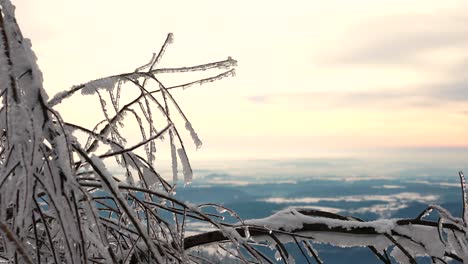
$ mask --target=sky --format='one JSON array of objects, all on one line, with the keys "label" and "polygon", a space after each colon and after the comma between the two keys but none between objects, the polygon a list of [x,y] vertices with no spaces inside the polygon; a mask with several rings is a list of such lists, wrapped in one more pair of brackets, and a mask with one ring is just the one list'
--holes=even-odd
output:
[{"label": "sky", "polygon": [[[175,43],[168,48],[161,66],[193,65],[226,59],[229,55],[238,61],[235,77],[177,92],[176,96],[204,143],[202,149],[188,148],[193,159],[204,159],[228,157],[237,159],[309,157],[362,150],[383,151],[401,149],[468,148],[468,28],[468,2],[455,0],[437,1],[330,0],[326,1],[303,0],[285,1],[248,0],[226,1],[93,0],[68,1],[60,0],[12,0],[17,7],[17,18],[25,37],[31,38],[44,78],[44,85],[50,96],[73,85],[101,77],[131,71],[147,62],[160,47],[169,31],[174,33]],[[77,103],[58,107],[65,118],[87,121],[94,116],[90,98],[86,97]]]}]

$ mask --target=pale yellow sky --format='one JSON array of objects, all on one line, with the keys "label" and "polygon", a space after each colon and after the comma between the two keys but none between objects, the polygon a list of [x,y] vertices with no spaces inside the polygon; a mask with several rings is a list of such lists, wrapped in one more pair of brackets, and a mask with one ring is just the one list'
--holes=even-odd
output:
[{"label": "pale yellow sky", "polygon": [[[449,146],[457,147],[468,146],[468,80],[466,76],[468,57],[468,1],[390,1],[368,0],[291,1],[241,0],[236,1],[82,0],[12,0],[17,7],[18,20],[25,36],[31,39],[45,78],[45,86],[50,96],[73,85],[103,76],[132,71],[149,60],[151,54],[159,49],[168,32],[174,32],[176,42],[168,49],[161,65],[172,66],[196,64],[224,59],[229,55],[239,61],[236,77],[175,93],[204,142],[203,149],[191,153],[192,158],[232,157],[236,158],[307,157],[330,151],[410,147]],[[85,119],[93,117],[93,111],[86,98],[78,102],[86,107],[71,106],[60,108],[66,118]]]}]

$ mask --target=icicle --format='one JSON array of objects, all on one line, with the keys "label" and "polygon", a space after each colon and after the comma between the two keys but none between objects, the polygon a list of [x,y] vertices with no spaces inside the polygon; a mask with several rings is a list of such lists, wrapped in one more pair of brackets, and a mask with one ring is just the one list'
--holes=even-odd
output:
[{"label": "icicle", "polygon": [[184,182],[191,182],[193,177],[193,172],[189,162],[188,158],[184,149],[180,148],[179,147],[178,152],[179,158],[182,164],[184,178]]},{"label": "icicle", "polygon": [[118,128],[113,121],[109,115],[107,109],[106,105],[107,105],[106,101],[104,99],[98,91],[96,91],[100,100],[101,106],[101,108],[105,117],[110,128],[111,133],[111,137],[115,136],[115,140],[122,145],[123,145],[126,143],[126,139],[122,136],[118,130]]},{"label": "icicle", "polygon": [[225,208],[217,206],[216,209],[217,212],[221,214],[225,213],[227,210]]},{"label": "icicle", "polygon": [[[112,104],[114,108],[115,113],[118,113],[119,111],[119,104],[120,96],[121,86],[122,82],[120,81],[117,82],[116,95],[113,94],[115,93],[111,90],[108,91],[109,95],[111,99]],[[123,127],[123,124],[120,122],[121,127]]]},{"label": "icicle", "polygon": [[[152,113],[150,105],[148,100],[145,97],[145,101],[147,110],[148,117],[148,121],[150,128],[149,130],[150,136],[151,137],[156,134],[157,134],[157,132],[154,126],[154,122]],[[149,149],[150,157],[149,162],[152,163],[154,162],[155,158],[156,147],[154,141],[155,140],[153,140],[149,142]]]},{"label": "icicle", "polygon": [[245,233],[245,237],[246,239],[250,239],[251,235],[250,234],[249,228],[246,226],[244,229]]},{"label": "icicle", "polygon": [[446,242],[444,238],[443,225],[444,221],[442,217],[440,217],[438,221],[438,232],[440,241],[446,246]]},{"label": "icicle", "polygon": [[189,131],[194,143],[195,144],[197,149],[198,149],[202,146],[202,142],[199,137],[198,135],[193,128],[190,122],[187,119],[185,126],[188,131]]},{"label": "icicle", "polygon": [[463,212],[463,221],[465,226],[467,226],[468,222],[468,208],[466,188],[466,181],[464,175],[462,171],[460,171],[459,174],[462,191]]},{"label": "icicle", "polygon": [[[145,141],[147,139],[142,121],[140,117],[134,112],[134,114],[136,118],[140,128],[143,140]],[[144,147],[148,161],[151,165],[153,162],[153,156],[149,144],[145,144]],[[150,123],[150,121],[144,106],[140,101],[138,103],[141,110],[146,120]],[[151,129],[150,131],[150,137],[151,135]]]},{"label": "icicle", "polygon": [[276,250],[275,255],[274,256],[276,261],[281,261],[282,259],[281,253],[278,251],[280,250]]},{"label": "icicle", "polygon": [[120,99],[122,84],[123,83],[120,79],[117,84],[116,94],[115,98],[116,102],[116,109],[119,109],[120,101]]},{"label": "icicle", "polygon": [[173,176],[173,183],[174,185],[177,183],[178,177],[178,168],[177,155],[176,148],[174,142],[174,136],[172,130],[173,129],[169,130],[170,139],[171,151],[172,170]]}]

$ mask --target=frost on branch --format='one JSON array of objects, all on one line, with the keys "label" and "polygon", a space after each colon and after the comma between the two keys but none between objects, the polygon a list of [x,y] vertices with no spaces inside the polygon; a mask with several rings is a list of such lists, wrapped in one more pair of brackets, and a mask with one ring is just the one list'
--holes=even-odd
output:
[{"label": "frost on branch", "polygon": [[[160,51],[154,55],[150,62],[134,71],[96,79],[73,87],[56,95],[50,101],[42,85],[42,75],[36,64],[36,60],[29,40],[23,38],[15,19],[14,8],[8,0],[0,0],[0,94],[2,101],[0,112],[0,129],[1,133],[0,153],[0,262],[13,260],[17,263],[184,263],[193,261],[195,257],[185,252],[183,244],[187,219],[196,219],[222,228],[217,219],[188,204],[174,198],[178,161],[182,164],[185,181],[192,181],[192,172],[183,138],[191,137],[197,149],[201,142],[172,93],[176,89],[217,80],[232,75],[236,61],[230,58],[217,62],[178,68],[160,68],[158,64],[173,41],[173,35],[169,34]],[[102,108],[101,119],[97,124],[82,124],[66,122],[53,107],[66,103],[67,99],[75,95],[88,97]],[[154,165],[158,146],[168,133],[173,151],[174,182],[168,182],[165,175],[160,175]],[[167,87],[159,79],[159,73],[183,73],[189,71],[206,71],[212,69],[222,69],[224,73]],[[137,124],[141,137],[136,137],[123,128],[126,124]],[[173,121],[176,115],[181,115],[188,131],[178,129],[178,124]]]},{"label": "frost on branch", "polygon": [[91,95],[95,93],[100,89],[104,89],[111,92],[119,78],[112,76],[108,77],[94,80],[87,83],[83,85],[83,87],[80,92],[84,95]]}]

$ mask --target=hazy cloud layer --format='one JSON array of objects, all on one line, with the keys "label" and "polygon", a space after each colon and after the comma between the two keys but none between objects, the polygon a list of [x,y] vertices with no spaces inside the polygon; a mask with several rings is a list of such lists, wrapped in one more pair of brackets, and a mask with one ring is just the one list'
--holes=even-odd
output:
[{"label": "hazy cloud layer", "polygon": [[[346,108],[366,108],[405,107],[436,107],[453,103],[468,103],[468,79],[466,73],[468,66],[468,28],[464,25],[468,24],[468,17],[461,8],[457,10],[442,10],[438,13],[423,14],[411,13],[368,18],[344,33],[336,43],[332,43],[321,55],[313,58],[314,63],[333,71],[333,68],[345,69],[349,66],[369,73],[369,77],[373,77],[373,70],[380,69],[384,76],[381,84],[366,87],[353,84],[340,90],[327,91],[326,84],[323,88],[313,86],[313,91],[309,92],[274,94],[260,94],[248,96],[247,100],[253,103],[288,104],[299,104],[311,108],[327,108],[331,107]],[[411,70],[418,74],[416,84],[407,84],[404,76],[396,75],[392,76],[390,69],[400,66]],[[395,80],[401,79],[401,84],[389,86],[386,80]],[[336,78],[344,78],[343,74],[337,71]],[[423,71],[429,67],[435,74]]]},{"label": "hazy cloud layer", "polygon": [[405,89],[378,89],[367,91],[348,91],[344,92],[336,91],[327,92],[325,91],[268,95],[266,94],[250,96],[245,98],[252,103],[269,104],[304,104],[311,108],[331,107],[346,108],[371,108],[392,107],[396,106],[407,107],[434,107],[457,102],[468,103],[468,79],[460,79],[437,84],[433,84]]},{"label": "hazy cloud layer", "polygon": [[[194,1],[177,2],[140,0],[130,5],[123,1],[102,0],[98,1],[15,0],[19,22],[25,36],[31,38],[50,95],[76,84],[99,77],[130,71],[143,64],[158,50],[168,32],[174,32],[176,41],[167,51],[159,67],[188,66],[232,57],[239,61],[236,77],[174,93],[204,141],[204,150],[190,154],[196,157],[218,157],[223,153],[228,156],[311,157],[314,150],[415,146],[466,146],[468,99],[466,70],[468,66],[468,1],[461,0],[393,1],[358,0],[354,1],[318,1],[302,0],[293,2],[240,0],[226,5],[214,0],[198,2]],[[91,118],[100,119],[94,114],[100,103],[89,104],[89,98],[79,98],[60,110],[65,119],[87,124]],[[194,77],[184,74],[170,77],[168,81],[178,82]],[[76,112],[74,105],[90,105]],[[339,113],[327,110],[335,108],[345,109]]]},{"label": "hazy cloud layer", "polygon": [[451,12],[445,12],[429,14],[403,14],[368,19],[352,30],[342,38],[346,38],[346,45],[340,45],[324,62],[330,62],[336,64],[415,64],[427,62],[421,58],[422,54],[443,49],[459,49],[468,50],[468,28],[465,26],[468,22],[467,14],[457,13]]}]

